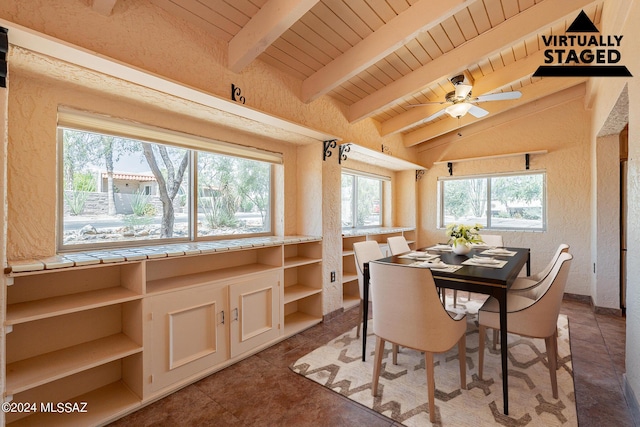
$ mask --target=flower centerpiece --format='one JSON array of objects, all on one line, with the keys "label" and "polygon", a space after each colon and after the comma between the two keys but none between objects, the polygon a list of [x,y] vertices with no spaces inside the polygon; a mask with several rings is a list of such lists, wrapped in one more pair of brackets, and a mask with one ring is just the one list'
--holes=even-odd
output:
[{"label": "flower centerpiece", "polygon": [[452,245],[453,251],[458,254],[465,254],[469,252],[471,244],[484,243],[479,233],[480,230],[483,226],[479,224],[471,225],[458,224],[452,223],[447,226],[446,233],[449,238],[448,243]]}]

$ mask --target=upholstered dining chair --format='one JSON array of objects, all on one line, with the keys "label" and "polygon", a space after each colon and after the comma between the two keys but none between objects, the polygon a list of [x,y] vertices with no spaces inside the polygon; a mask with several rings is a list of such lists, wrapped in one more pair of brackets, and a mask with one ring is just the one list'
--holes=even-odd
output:
[{"label": "upholstered dining chair", "polygon": [[[544,279],[548,276],[561,254],[568,251],[570,247],[568,244],[560,244],[549,262],[544,269],[532,275],[524,277],[517,277],[507,292],[512,293],[516,293],[521,296],[529,298],[533,300],[537,299],[544,291],[544,289],[541,285]],[[494,329],[493,338],[493,349],[496,349],[496,345],[498,341],[498,331]]]},{"label": "upholstered dining chair", "polygon": [[[543,280],[541,285],[544,292],[535,300],[513,293],[507,293],[507,318],[508,332],[533,338],[543,338],[545,342],[553,397],[558,398],[556,371],[557,367],[557,322],[572,258],[570,253],[562,252],[550,273]],[[486,327],[499,329],[499,305],[497,299],[490,297],[483,305],[478,312],[479,333],[479,360],[478,375],[481,380],[483,373],[484,351],[486,332]]]},{"label": "upholstered dining chair", "polygon": [[395,236],[387,238],[387,242],[391,255],[396,255],[408,252],[412,251],[411,250],[404,236]]},{"label": "upholstered dining chair", "polygon": [[480,237],[486,245],[490,246],[499,247],[504,247],[503,238],[501,235],[495,235],[481,234]]},{"label": "upholstered dining chair", "polygon": [[538,272],[529,276],[516,278],[514,282],[508,290],[512,292],[519,292],[521,296],[526,296],[532,299],[537,299],[540,292],[540,288],[539,286],[545,277],[548,276],[561,254],[569,251],[570,246],[567,244],[560,244],[545,268]]},{"label": "upholstered dining chair", "polygon": [[[369,241],[357,242],[353,244],[354,257],[358,280],[360,301],[359,312],[359,319],[362,319],[363,315],[363,304],[368,303],[364,301],[364,274],[363,276],[364,263],[385,257],[384,256],[377,241]],[[358,322],[357,331],[357,337],[360,337],[361,324]]]},{"label": "upholstered dining chair", "polygon": [[395,345],[411,348],[425,353],[426,379],[427,383],[430,421],[435,423],[435,388],[433,354],[447,351],[457,343],[460,374],[460,388],[466,390],[466,314],[452,318],[441,304],[430,269],[403,266],[372,262],[370,268],[373,311],[373,332],[376,336],[372,391],[373,396],[377,395],[385,342],[389,341]]}]

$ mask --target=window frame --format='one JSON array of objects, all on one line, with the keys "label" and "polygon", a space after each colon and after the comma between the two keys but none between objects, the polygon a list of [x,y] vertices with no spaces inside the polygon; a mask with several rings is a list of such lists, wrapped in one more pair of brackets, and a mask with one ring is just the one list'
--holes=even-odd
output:
[{"label": "window frame", "polygon": [[[390,181],[390,178],[370,173],[342,168],[341,174],[341,183],[343,175],[349,175],[353,177],[352,188],[351,218],[352,222],[352,226],[343,226],[340,228],[344,230],[355,229],[363,229],[378,228],[383,226],[384,222],[385,205],[384,200],[385,198],[384,181]],[[379,181],[380,191],[380,223],[375,225],[357,226],[357,210],[358,190],[357,179],[362,178],[373,179]],[[342,202],[342,186],[341,188],[341,204]],[[341,209],[341,223],[342,221],[342,207]]]},{"label": "window frame", "polygon": [[[519,171],[476,175],[438,177],[437,193],[438,209],[437,229],[446,229],[445,218],[445,209],[443,183],[449,181],[463,180],[486,179],[486,209],[487,225],[482,228],[486,230],[541,232],[547,231],[547,212],[548,208],[547,191],[547,170],[543,170]],[[502,226],[497,227],[491,226],[491,201],[492,197],[491,186],[491,182],[493,178],[524,176],[529,175],[542,175],[541,220],[542,224],[540,228],[507,227]]]},{"label": "window frame", "polygon": [[[106,118],[99,115],[67,109],[59,109],[57,129],[57,174],[56,210],[58,215],[56,227],[56,242],[57,252],[61,253],[82,250],[93,250],[127,248],[209,241],[268,236],[274,235],[276,225],[275,216],[275,201],[279,198],[275,193],[276,166],[282,165],[282,154],[245,146],[190,135],[178,132],[130,122],[118,119]],[[184,179],[189,189],[189,220],[187,237],[156,238],[156,239],[64,244],[64,184],[63,163],[64,133],[65,129],[83,132],[95,133],[185,149],[189,152],[189,170]],[[268,219],[269,231],[254,233],[198,236],[197,221],[198,221],[197,156],[198,151],[247,160],[260,161],[269,164],[269,188]],[[167,141],[174,136],[180,141],[174,145]],[[144,136],[151,130],[150,134],[161,135],[158,139]],[[125,131],[118,131],[120,124]],[[64,118],[60,121],[61,111]],[[137,135],[136,129],[140,131]]]}]

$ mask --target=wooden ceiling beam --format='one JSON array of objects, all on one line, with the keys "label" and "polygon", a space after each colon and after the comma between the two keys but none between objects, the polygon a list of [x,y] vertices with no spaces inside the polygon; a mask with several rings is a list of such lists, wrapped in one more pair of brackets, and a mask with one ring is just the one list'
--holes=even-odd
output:
[{"label": "wooden ceiling beam", "polygon": [[[411,147],[433,139],[450,132],[458,131],[462,128],[479,123],[488,119],[492,119],[498,114],[513,110],[524,112],[529,108],[535,107],[534,101],[538,101],[557,92],[562,91],[581,84],[587,81],[587,78],[578,77],[570,78],[543,79],[536,83],[527,86],[521,89],[522,96],[519,100],[513,101],[483,103],[482,107],[491,113],[483,118],[472,118],[469,114],[459,119],[447,118],[430,125],[404,135],[403,142],[406,147]],[[584,96],[584,88],[582,88],[580,96]],[[548,100],[538,102],[545,105]],[[557,100],[552,101],[557,103]]]},{"label": "wooden ceiling beam", "polygon": [[320,0],[269,0],[237,34],[230,41],[228,47],[228,64],[231,71],[238,73],[261,54],[277,39],[316,4]]},{"label": "wooden ceiling beam", "polygon": [[482,59],[487,58],[518,41],[538,32],[542,28],[546,29],[551,27],[552,23],[564,18],[593,3],[593,0],[564,0],[559,2],[545,1],[536,4],[493,28],[435,59],[424,66],[408,74],[379,90],[351,105],[347,114],[348,121],[352,123],[374,115],[406,96],[419,91],[445,77],[465,69]]},{"label": "wooden ceiling beam", "polygon": [[307,78],[303,81],[301,98],[304,103],[310,102],[325,94],[395,51],[413,39],[421,32],[426,31],[447,19],[477,0],[421,0],[404,11],[347,51]]}]

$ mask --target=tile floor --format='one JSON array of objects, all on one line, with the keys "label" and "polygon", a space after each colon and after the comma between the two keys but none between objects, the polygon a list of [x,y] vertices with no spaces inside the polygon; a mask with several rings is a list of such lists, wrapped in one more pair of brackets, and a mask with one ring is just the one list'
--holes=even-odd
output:
[{"label": "tile floor", "polygon": [[[206,378],[115,422],[113,426],[370,426],[396,426],[393,421],[307,380],[289,370],[288,366],[313,349],[355,326],[358,320],[358,308],[349,310],[332,320],[316,326]],[[561,312],[569,316],[579,427],[602,426],[634,426],[622,392],[622,375],[624,371],[625,331],[625,319],[609,315],[594,314],[589,305],[565,299]]]}]

